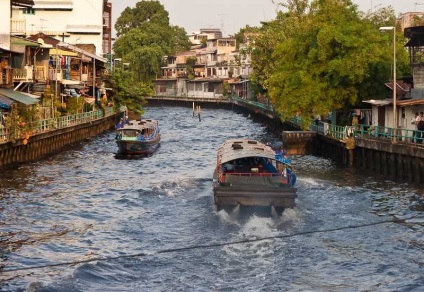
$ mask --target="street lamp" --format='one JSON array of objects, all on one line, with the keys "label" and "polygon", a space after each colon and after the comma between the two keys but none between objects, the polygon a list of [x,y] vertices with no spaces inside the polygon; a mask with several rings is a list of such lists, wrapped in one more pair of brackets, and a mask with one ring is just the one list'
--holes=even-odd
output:
[{"label": "street lamp", "polygon": [[396,104],[396,96],[397,98],[396,91],[397,87],[396,76],[396,28],[393,26],[389,26],[387,27],[380,27],[379,31],[393,30],[393,143],[396,143],[397,121]]}]

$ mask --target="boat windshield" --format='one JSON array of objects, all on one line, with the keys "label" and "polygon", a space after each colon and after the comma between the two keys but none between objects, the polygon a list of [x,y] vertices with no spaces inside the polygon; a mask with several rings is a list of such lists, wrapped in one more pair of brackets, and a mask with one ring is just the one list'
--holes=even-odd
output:
[{"label": "boat windshield", "polygon": [[228,173],[232,172],[237,173],[279,173],[279,169],[276,160],[269,159],[262,157],[244,157],[227,162],[222,165],[224,171]]},{"label": "boat windshield", "polygon": [[122,131],[122,136],[127,137],[137,137],[138,131],[136,130],[124,130],[126,131]]}]

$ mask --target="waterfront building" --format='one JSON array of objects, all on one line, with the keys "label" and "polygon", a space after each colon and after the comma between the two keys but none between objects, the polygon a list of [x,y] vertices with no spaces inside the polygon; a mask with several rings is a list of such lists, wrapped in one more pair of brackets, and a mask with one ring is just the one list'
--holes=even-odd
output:
[{"label": "waterfront building", "polygon": [[[94,0],[89,6],[85,1],[17,0],[0,0],[0,95],[3,107],[0,113],[0,121],[14,103],[19,103],[25,105],[37,103],[40,99],[34,99],[47,92],[52,93],[62,109],[66,109],[66,102],[72,97],[76,97],[71,93],[79,91],[77,96],[85,96],[85,102],[91,105],[90,109],[95,107],[94,100],[99,98],[104,92],[101,87],[105,70],[112,49],[111,26],[111,4],[106,0]],[[43,118],[55,117],[53,106],[49,106],[49,111],[43,110]]]},{"label": "waterfront building", "polygon": [[26,37],[40,33],[54,37],[62,41],[73,45],[84,44],[93,44],[96,49],[95,54],[101,56],[102,54],[111,53],[111,4],[106,0],[92,0],[88,2],[80,0],[75,1],[69,0],[56,1],[52,0],[34,0],[31,7],[25,7],[13,5],[17,1],[12,1],[11,29],[10,31],[11,35]]},{"label": "waterfront building", "polygon": [[402,31],[406,28],[418,25],[420,25],[424,23],[424,12],[407,12],[399,15],[398,19],[397,17],[397,22],[398,22],[400,26]]},{"label": "waterfront building", "polygon": [[[222,37],[220,30],[214,29],[201,29],[194,40],[191,36],[192,46],[192,50],[164,57],[164,66],[162,66],[162,76],[155,80],[155,91],[157,96],[184,96],[198,98],[221,98],[233,92],[242,97],[247,98],[247,83],[252,70],[250,66],[250,55],[248,52],[248,44],[244,43],[237,45],[236,39],[232,37]],[[197,41],[201,38],[201,42]]]},{"label": "waterfront building", "polygon": [[[396,80],[396,113],[393,112],[393,95],[391,92],[391,97],[384,100],[367,100],[363,102],[372,104],[372,127],[396,128],[399,135],[404,137],[403,139],[408,136],[412,137],[412,134],[416,127],[412,122],[415,118],[415,113],[424,112],[424,60],[422,57],[422,52],[424,49],[424,26],[413,26],[405,28],[404,33],[408,41],[405,46],[409,51],[411,63],[412,79],[410,83],[400,80]],[[385,84],[393,93],[393,81]],[[397,116],[397,125],[393,124],[395,113]]]}]

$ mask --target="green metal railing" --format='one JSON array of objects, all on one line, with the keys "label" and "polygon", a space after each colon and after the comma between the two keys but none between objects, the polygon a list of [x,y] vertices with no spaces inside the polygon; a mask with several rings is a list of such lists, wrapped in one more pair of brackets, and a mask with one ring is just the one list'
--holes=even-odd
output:
[{"label": "green metal railing", "polygon": [[354,135],[355,137],[383,139],[391,139],[396,138],[397,141],[400,141],[412,143],[419,143],[423,141],[424,137],[424,131],[405,129],[401,128],[397,128],[396,131],[392,128],[389,127],[377,126],[357,125],[354,130]]},{"label": "green metal railing", "polygon": [[54,130],[64,128],[97,120],[105,116],[109,116],[115,113],[114,112],[113,107],[108,107],[103,110],[98,110],[71,115],[48,119],[41,120],[25,124],[25,125],[18,126],[12,129],[4,128],[0,128],[0,143],[3,143],[15,140],[16,139],[22,139],[27,138],[32,135]]},{"label": "green metal railing", "polygon": [[234,101],[235,101],[247,104],[252,105],[258,108],[259,108],[273,112],[275,112],[274,111],[273,107],[260,102],[253,101],[251,100],[243,99],[237,96],[233,96],[230,98]]},{"label": "green metal railing", "polygon": [[338,140],[343,140],[352,137],[354,137],[354,127],[352,126],[339,126],[320,121],[318,123],[312,122],[312,123],[309,129],[312,131],[314,131]]}]

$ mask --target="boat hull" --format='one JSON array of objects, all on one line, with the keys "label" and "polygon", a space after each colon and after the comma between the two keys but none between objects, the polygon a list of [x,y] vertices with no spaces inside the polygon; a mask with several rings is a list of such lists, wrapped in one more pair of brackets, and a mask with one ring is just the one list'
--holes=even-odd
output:
[{"label": "boat hull", "polygon": [[254,206],[271,206],[285,208],[293,208],[295,205],[295,200],[297,196],[297,188],[285,186],[278,187],[266,186],[244,185],[236,185],[238,186],[216,183],[214,187],[214,201],[216,206],[233,206],[237,205]]},{"label": "boat hull", "polygon": [[133,141],[119,140],[115,142],[117,142],[118,150],[118,154],[125,155],[145,155],[154,153],[159,146],[160,142],[160,137],[157,137],[156,139],[148,141]]}]

